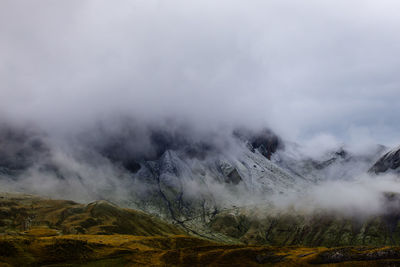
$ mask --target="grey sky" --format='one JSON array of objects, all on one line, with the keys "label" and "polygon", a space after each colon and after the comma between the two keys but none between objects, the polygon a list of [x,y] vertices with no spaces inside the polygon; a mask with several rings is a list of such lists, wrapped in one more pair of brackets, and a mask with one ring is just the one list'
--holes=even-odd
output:
[{"label": "grey sky", "polygon": [[252,126],[267,125],[288,139],[300,141],[317,140],[356,142],[377,142],[389,145],[400,143],[400,125],[397,120],[400,109],[400,28],[400,1],[342,0],[267,1],[209,0],[188,1],[180,0],[159,1],[151,0],[112,1],[98,0],[39,1],[1,0],[0,6],[0,110],[3,116],[17,120],[33,120],[52,128],[80,127],[88,122],[114,114],[129,114],[144,120],[158,120],[165,117],[178,117],[204,127],[241,124]]}]

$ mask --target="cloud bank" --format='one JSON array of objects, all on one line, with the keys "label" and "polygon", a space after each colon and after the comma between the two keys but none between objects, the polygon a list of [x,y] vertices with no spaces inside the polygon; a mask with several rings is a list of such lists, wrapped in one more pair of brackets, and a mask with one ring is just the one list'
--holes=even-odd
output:
[{"label": "cloud bank", "polygon": [[2,116],[14,121],[34,121],[54,131],[63,131],[80,128],[97,120],[111,120],[120,114],[132,116],[140,120],[158,122],[170,118],[191,122],[199,127],[226,127],[239,124],[254,127],[269,126],[285,138],[298,141],[311,139],[326,134],[340,140],[354,140],[354,132],[363,133],[363,141],[392,145],[399,141],[397,118],[400,93],[399,59],[396,55],[400,48],[398,2],[393,0],[375,1],[281,1],[178,1],[142,0],[113,2],[98,0],[56,2],[48,0],[37,2],[18,0],[5,0],[0,3],[0,107]]}]

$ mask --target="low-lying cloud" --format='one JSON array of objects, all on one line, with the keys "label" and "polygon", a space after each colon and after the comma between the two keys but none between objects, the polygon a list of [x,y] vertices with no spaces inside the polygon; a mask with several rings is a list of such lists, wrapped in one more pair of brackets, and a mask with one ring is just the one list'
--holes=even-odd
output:
[{"label": "low-lying cloud", "polygon": [[398,206],[400,199],[400,181],[398,176],[392,175],[388,175],[372,176],[365,174],[350,180],[345,181],[341,180],[328,180],[318,184],[311,186],[299,194],[294,194],[275,197],[273,204],[280,210],[289,210],[305,214],[316,212],[324,212],[333,214],[344,215],[349,217],[360,218],[377,215],[384,215],[393,212],[399,212]]}]

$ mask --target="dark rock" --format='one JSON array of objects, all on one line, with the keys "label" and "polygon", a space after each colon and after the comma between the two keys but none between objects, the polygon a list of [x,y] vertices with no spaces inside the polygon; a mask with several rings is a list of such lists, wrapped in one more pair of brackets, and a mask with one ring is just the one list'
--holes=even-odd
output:
[{"label": "dark rock", "polygon": [[208,154],[216,150],[216,146],[206,140],[192,138],[190,137],[194,135],[188,129],[182,128],[172,131],[163,130],[156,128],[151,129],[150,137],[151,143],[156,153],[155,154],[157,158],[164,154],[168,150],[184,151],[185,155],[191,158],[205,159]]},{"label": "dark rock", "polygon": [[139,169],[140,171],[141,165],[133,160],[127,160],[124,162],[122,162],[123,167],[129,171],[133,173],[136,173]]},{"label": "dark rock", "polygon": [[266,158],[270,159],[273,153],[280,149],[284,148],[283,143],[280,138],[269,129],[264,129],[257,132],[242,128],[234,131],[233,135],[243,141],[248,142],[249,146],[248,147],[253,153],[255,149],[258,149],[260,153],[266,157]]},{"label": "dark rock", "polygon": [[239,184],[242,180],[242,178],[236,169],[233,169],[227,176],[225,181],[228,183],[234,184],[235,185]]},{"label": "dark rock", "polygon": [[393,149],[395,150],[390,151],[381,157],[372,167],[369,171],[369,172],[377,174],[386,172],[386,171],[390,170],[394,170],[399,171],[398,169],[400,166],[400,148]]}]

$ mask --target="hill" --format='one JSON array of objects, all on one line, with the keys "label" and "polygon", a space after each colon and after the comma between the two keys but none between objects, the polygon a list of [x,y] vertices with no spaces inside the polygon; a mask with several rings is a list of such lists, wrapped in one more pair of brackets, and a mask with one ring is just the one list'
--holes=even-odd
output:
[{"label": "hill", "polygon": [[273,266],[312,266],[331,263],[335,266],[383,266],[400,263],[400,247],[367,247],[363,246],[334,248],[316,247],[247,245],[241,243],[223,243],[188,235],[180,226],[172,225],[142,212],[122,208],[105,201],[98,201],[86,205],[64,200],[54,200],[23,194],[0,193],[0,266]]},{"label": "hill", "polygon": [[185,232],[179,227],[166,223],[155,217],[139,211],[121,208],[107,201],[98,201],[90,203],[86,205],[66,200],[55,200],[43,198],[31,195],[21,194],[0,193],[0,232],[11,234],[42,235],[89,234],[125,234],[145,236],[150,236],[157,235],[164,236],[174,234],[184,234]]}]

